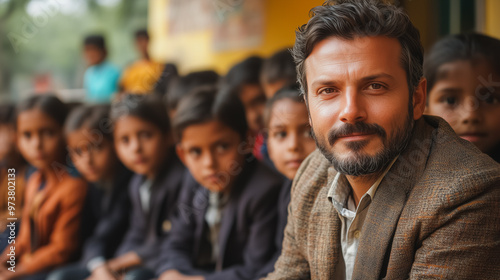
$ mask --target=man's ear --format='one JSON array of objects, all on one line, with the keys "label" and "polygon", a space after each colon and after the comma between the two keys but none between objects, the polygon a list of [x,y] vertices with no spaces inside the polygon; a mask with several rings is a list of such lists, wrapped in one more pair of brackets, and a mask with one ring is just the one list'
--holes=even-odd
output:
[{"label": "man's ear", "polygon": [[421,78],[421,79],[413,95],[413,119],[416,120],[420,119],[424,113],[426,108],[427,88],[427,81],[425,78]]},{"label": "man's ear", "polygon": [[182,148],[180,143],[179,143],[177,144],[176,145],[176,153],[178,157],[184,165],[186,165],[185,160],[185,158],[184,149]]}]

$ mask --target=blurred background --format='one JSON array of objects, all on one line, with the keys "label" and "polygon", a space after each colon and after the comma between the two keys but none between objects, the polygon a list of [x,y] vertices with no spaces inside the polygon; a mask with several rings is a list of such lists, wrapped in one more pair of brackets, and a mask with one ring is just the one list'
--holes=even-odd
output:
[{"label": "blurred background", "polygon": [[[0,103],[10,101],[15,102],[33,93],[55,91],[62,98],[68,101],[76,101],[84,99],[83,78],[86,66],[82,53],[84,36],[96,33],[105,35],[108,51],[108,60],[122,70],[139,57],[134,44],[134,31],[146,27],[150,35],[149,51],[153,60],[162,63],[175,63],[181,75],[198,70],[214,70],[223,76],[232,65],[253,54],[266,57],[280,49],[292,46],[295,38],[294,29],[308,21],[310,8],[323,4],[321,0],[122,0],[0,0]],[[421,33],[423,45],[427,49],[438,39],[446,35],[470,31],[480,32],[498,38],[500,37],[500,0],[394,0],[405,9]]]}]

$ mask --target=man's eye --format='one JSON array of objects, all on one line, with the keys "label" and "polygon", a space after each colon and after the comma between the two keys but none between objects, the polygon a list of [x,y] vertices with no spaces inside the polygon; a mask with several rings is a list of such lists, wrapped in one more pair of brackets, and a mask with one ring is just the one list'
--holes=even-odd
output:
[{"label": "man's eye", "polygon": [[23,135],[23,137],[29,139],[31,136],[31,132],[24,132]]},{"label": "man's eye", "polygon": [[383,89],[384,87],[384,86],[378,83],[373,83],[369,85],[368,88],[368,89],[375,90]]},{"label": "man's eye", "polygon": [[337,90],[333,88],[323,88],[325,89],[321,89],[318,93],[318,94],[323,95],[329,95],[337,92]]}]

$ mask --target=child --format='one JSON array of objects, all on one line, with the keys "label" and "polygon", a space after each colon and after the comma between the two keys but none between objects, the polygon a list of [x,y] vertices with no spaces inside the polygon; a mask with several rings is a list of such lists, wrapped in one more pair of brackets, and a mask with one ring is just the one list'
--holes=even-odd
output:
[{"label": "child", "polygon": [[135,42],[136,48],[140,55],[140,59],[139,59],[131,65],[125,69],[120,81],[121,92],[141,94],[151,93],[153,90],[156,83],[159,79],[164,68],[162,64],[153,61],[149,54],[149,35],[146,29],[142,29],[135,32]]},{"label": "child", "polygon": [[177,153],[191,173],[187,173],[179,203],[179,214],[173,222],[172,233],[164,244],[158,270],[161,280],[174,279],[225,279],[229,280],[252,279],[256,276],[256,272],[268,261],[275,251],[273,242],[277,212],[275,203],[278,197],[282,180],[281,176],[254,159],[250,154],[252,150],[244,145],[249,133],[243,105],[233,93],[222,92],[218,94],[214,87],[203,87],[196,90],[186,98],[182,99],[173,122],[173,130],[178,140]]},{"label": "child", "polygon": [[52,273],[49,278],[50,280],[63,279],[71,280],[84,279],[96,270],[101,269],[106,260],[113,256],[125,233],[128,228],[130,204],[126,188],[132,174],[119,161],[115,152],[111,125],[109,117],[109,106],[103,105],[96,105],[92,106],[81,106],[71,112],[65,125],[65,133],[71,158],[79,172],[93,185],[89,190],[90,212],[94,215],[89,215],[98,223],[91,237],[86,241],[83,251],[83,256],[79,264],[71,265],[60,269]]},{"label": "child", "polygon": [[84,56],[89,68],[86,70],[84,78],[84,87],[87,93],[86,100],[91,103],[108,103],[112,100],[113,95],[118,89],[118,83],[120,76],[120,71],[106,60],[107,55],[107,51],[104,37],[100,35],[92,35],[84,38]]},{"label": "child", "polygon": [[474,143],[481,150],[500,163],[500,52],[500,40],[479,34],[464,34],[451,36],[443,39],[435,44],[425,62],[425,75],[428,81],[427,87],[428,91],[428,102],[427,113],[443,117],[452,127],[459,136]]},{"label": "child", "polygon": [[[11,215],[9,209],[9,201],[15,203],[18,209],[22,209],[23,205],[24,195],[25,181],[27,165],[23,158],[22,158],[16,145],[15,112],[15,107],[11,104],[0,105],[0,194],[0,251],[2,251],[7,247],[11,230],[17,233],[21,217],[21,211],[17,211]],[[16,182],[9,181],[9,169],[14,169],[16,174]],[[9,218],[17,218],[18,220],[14,222],[15,226],[7,228],[10,223]],[[15,196],[9,200],[9,190],[15,190]]]},{"label": "child", "polygon": [[[19,105],[17,109],[17,136],[19,149],[26,160],[38,170],[28,180],[26,188],[25,204],[22,214],[23,223],[18,236],[2,255],[0,261],[1,265],[0,279],[44,279],[46,272],[74,259],[79,249],[80,216],[87,188],[87,184],[84,180],[71,176],[64,164],[66,158],[63,126],[67,113],[67,108],[59,99],[50,95],[41,95],[29,98]],[[7,270],[9,256],[6,254],[15,250],[15,273]],[[18,207],[15,211],[22,211]]]},{"label": "child", "polygon": [[278,249],[275,255],[259,273],[259,277],[263,277],[274,270],[274,264],[280,255],[288,213],[287,209],[291,198],[290,194],[292,182],[303,160],[312,152],[317,148],[314,140],[311,136],[311,128],[309,124],[308,113],[304,100],[300,95],[298,87],[289,86],[280,90],[266,103],[265,118],[265,123],[269,129],[268,134],[268,142],[269,155],[277,170],[287,178],[282,188],[278,202],[278,218],[277,231],[275,241]]},{"label": "child", "polygon": [[113,259],[108,260],[100,269],[94,270],[91,277],[98,279],[113,279],[121,274],[125,274],[125,279],[149,279],[154,277],[154,270],[160,250],[161,239],[168,235],[171,227],[170,220],[175,209],[185,168],[176,156],[171,138],[169,122],[165,107],[156,95],[145,95],[133,96],[127,95],[119,102],[113,105],[111,115],[114,125],[114,137],[115,147],[119,158],[125,166],[136,173],[132,178],[129,185],[129,196],[132,203],[130,226],[123,241]]},{"label": "child", "polygon": [[282,88],[286,86],[295,84],[297,80],[297,75],[294,61],[289,49],[284,49],[277,52],[270,57],[265,60],[261,71],[260,80],[267,98],[268,99],[272,98],[275,93]]}]

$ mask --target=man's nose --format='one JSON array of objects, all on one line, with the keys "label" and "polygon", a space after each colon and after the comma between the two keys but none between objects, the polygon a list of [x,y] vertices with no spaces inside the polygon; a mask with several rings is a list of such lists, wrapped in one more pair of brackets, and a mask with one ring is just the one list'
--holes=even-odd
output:
[{"label": "man's nose", "polygon": [[353,124],[362,121],[366,119],[366,112],[364,102],[362,99],[356,88],[347,88],[342,95],[343,102],[340,114],[339,115],[339,119],[345,123],[349,123]]}]

